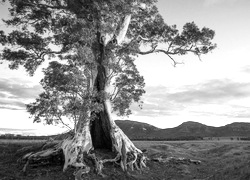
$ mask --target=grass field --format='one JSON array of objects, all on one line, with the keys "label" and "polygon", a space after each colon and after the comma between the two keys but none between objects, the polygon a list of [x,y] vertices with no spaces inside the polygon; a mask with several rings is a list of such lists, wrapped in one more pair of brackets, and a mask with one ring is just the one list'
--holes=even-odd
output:
[{"label": "grass field", "polygon": [[[104,169],[104,174],[108,175],[107,179],[117,179],[121,180],[126,179],[143,179],[162,180],[166,179],[173,180],[189,179],[196,180],[250,180],[250,142],[246,141],[230,141],[226,140],[214,141],[209,141],[177,141],[173,142],[159,141],[134,141],[136,146],[141,149],[147,149],[147,155],[149,159],[147,163],[148,167],[141,172],[136,171],[127,173],[122,172],[120,168],[111,164],[107,164]],[[74,169],[70,167],[64,174],[62,171],[62,165],[58,164],[42,166],[35,166],[29,167],[26,174],[21,172],[22,166],[18,165],[16,161],[20,156],[20,154],[16,154],[17,150],[23,147],[32,145],[37,146],[41,145],[41,141],[16,141],[0,140],[0,180],[54,180],[52,179],[59,180],[74,179],[73,173]],[[84,179],[103,179],[91,171]],[[200,164],[193,163],[190,161],[185,161],[185,159],[200,160]],[[169,159],[166,161],[155,161],[158,159]],[[180,161],[179,158],[185,158]]]},{"label": "grass field", "polygon": [[21,140],[15,139],[11,140],[7,139],[0,139],[0,144],[6,144],[4,145],[9,144],[16,144],[20,145],[29,144],[37,144],[42,143],[47,141],[45,140]]}]

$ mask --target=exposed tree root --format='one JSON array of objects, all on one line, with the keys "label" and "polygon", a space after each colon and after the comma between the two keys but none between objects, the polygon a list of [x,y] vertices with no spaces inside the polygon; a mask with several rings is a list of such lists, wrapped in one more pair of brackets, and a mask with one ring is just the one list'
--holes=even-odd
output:
[{"label": "exposed tree root", "polygon": [[30,152],[22,157],[22,158],[17,161],[20,163],[24,162],[25,164],[22,170],[24,171],[22,172],[26,172],[27,167],[30,163],[34,164],[35,163],[39,163],[41,165],[49,164],[54,161],[56,160],[57,162],[58,158],[57,157],[61,155],[62,151],[61,153],[60,144],[62,143],[58,144],[52,148],[46,149],[47,150],[43,150],[36,152]]},{"label": "exposed tree root", "polygon": [[39,163],[42,164],[46,163],[49,164],[54,157],[64,155],[64,162],[63,171],[65,171],[68,166],[72,166],[78,169],[74,174],[76,180],[80,180],[83,175],[90,172],[90,167],[86,164],[87,160],[91,159],[94,165],[94,169],[97,174],[101,176],[105,176],[102,171],[105,163],[114,163],[119,164],[123,171],[127,171],[128,167],[133,171],[134,169],[138,170],[142,170],[146,165],[146,158],[143,154],[142,151],[135,147],[134,145],[116,124],[114,123],[111,128],[110,132],[113,146],[113,150],[108,157],[107,152],[99,153],[103,150],[94,150],[88,124],[85,124],[80,133],[80,131],[75,134],[73,138],[68,138],[52,147],[36,152],[30,152],[23,156],[20,162],[24,162],[23,172],[26,171],[29,164]]},{"label": "exposed tree root", "polygon": [[118,152],[118,156],[120,156],[120,164],[121,168],[125,171],[127,171],[127,167],[130,167],[133,172],[134,168],[138,169],[136,170],[140,170],[145,167],[146,167],[146,158],[143,154],[142,151],[135,147],[133,143],[130,140],[116,124],[112,124],[111,132],[111,136],[113,141],[113,146],[114,150],[112,151]]},{"label": "exposed tree root", "polygon": [[86,166],[85,168],[82,168],[74,173],[75,179],[76,180],[82,180],[82,176],[85,174],[89,173],[90,171],[90,167]]}]

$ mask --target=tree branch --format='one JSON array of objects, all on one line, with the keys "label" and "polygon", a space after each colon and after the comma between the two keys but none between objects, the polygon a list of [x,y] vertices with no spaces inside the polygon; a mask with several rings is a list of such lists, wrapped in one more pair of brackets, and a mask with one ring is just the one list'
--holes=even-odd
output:
[{"label": "tree branch", "polygon": [[156,49],[158,45],[152,45],[152,49],[151,49],[147,51],[138,51],[137,53],[141,55],[145,55],[153,53],[157,53],[161,52],[167,55],[175,55],[179,54],[183,51],[184,52],[191,52],[199,56],[202,54],[200,52],[193,49],[194,47],[198,47],[193,45],[193,44],[189,47],[182,47],[184,46],[177,47],[171,50],[170,48],[172,47],[172,43],[170,43],[167,50],[161,49]]},{"label": "tree branch", "polygon": [[190,49],[192,48],[192,47],[188,49],[182,49],[174,50],[174,52],[168,51],[170,50],[171,42],[168,48],[168,50],[160,49],[156,49],[157,45],[153,46],[151,50],[146,51],[142,52],[144,51],[139,51],[138,54],[145,55],[149,54],[162,52],[163,53],[167,55],[173,62],[174,63],[173,65],[175,68],[177,64],[183,64],[183,62],[179,62],[175,61],[173,57],[170,55],[175,55],[179,54],[180,50],[182,51],[182,50],[186,52],[192,52],[197,54],[200,60],[200,55],[196,53],[198,52],[195,51]]},{"label": "tree branch", "polygon": [[175,68],[177,64],[183,64],[183,62],[178,62],[173,59],[168,53],[167,55],[173,62],[174,64],[173,65]]},{"label": "tree branch", "polygon": [[139,39],[145,41],[152,41],[154,39],[145,38],[140,35],[138,35],[137,39]]},{"label": "tree branch", "polygon": [[142,52],[144,51],[139,51],[138,54],[145,55],[153,53],[157,52],[156,51],[156,49],[157,45],[153,46],[151,50],[146,51]]},{"label": "tree branch", "polygon": [[119,28],[119,32],[116,38],[117,40],[117,44],[120,45],[124,40],[129,26],[131,19],[131,14],[127,14],[129,15],[126,15],[124,19],[120,29]]},{"label": "tree branch", "polygon": [[64,122],[61,118],[59,114],[57,114],[57,116],[60,122],[70,130],[72,130],[72,129],[68,124],[64,123]]}]

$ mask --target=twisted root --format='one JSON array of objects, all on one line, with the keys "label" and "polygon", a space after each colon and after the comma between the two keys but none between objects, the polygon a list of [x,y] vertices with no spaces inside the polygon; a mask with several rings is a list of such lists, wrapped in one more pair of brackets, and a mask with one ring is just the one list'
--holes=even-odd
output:
[{"label": "twisted root", "polygon": [[31,152],[23,156],[22,160],[26,161],[22,172],[25,172],[29,163],[35,161],[40,162],[44,160],[48,159],[52,156],[55,156],[64,153],[64,162],[63,171],[65,171],[68,166],[73,166],[79,169],[75,174],[75,180],[81,180],[82,175],[90,172],[90,167],[87,166],[85,162],[84,163],[85,158],[90,157],[94,161],[96,173],[102,176],[105,176],[102,172],[105,163],[110,162],[114,163],[119,164],[122,170],[126,172],[129,167],[132,171],[137,170],[141,170],[146,167],[146,158],[143,154],[142,151],[135,147],[133,143],[129,139],[117,125],[113,124],[110,131],[113,147],[113,152],[117,155],[113,158],[102,159],[102,157],[97,157],[93,150],[92,140],[89,129],[87,128],[80,133],[76,133],[74,137],[66,139],[52,148],[40,151],[35,153]]},{"label": "twisted root", "polygon": [[85,174],[89,173],[90,171],[90,167],[86,166],[85,167],[80,169],[74,173],[75,179],[76,180],[82,180],[82,176]]}]

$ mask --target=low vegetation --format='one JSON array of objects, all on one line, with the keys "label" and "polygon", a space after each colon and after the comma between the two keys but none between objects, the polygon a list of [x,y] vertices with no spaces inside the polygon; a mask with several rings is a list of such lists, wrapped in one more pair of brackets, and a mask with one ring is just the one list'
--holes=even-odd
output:
[{"label": "low vegetation", "polygon": [[[142,172],[129,170],[127,173],[122,171],[119,167],[113,164],[107,164],[103,170],[104,175],[107,175],[106,179],[179,179],[197,179],[207,179],[205,180],[214,179],[250,179],[250,168],[249,164],[250,160],[250,142],[234,140],[234,141],[222,139],[218,141],[219,140],[189,141],[134,141],[134,143],[138,148],[146,150],[146,154],[148,158],[147,163],[147,168],[144,168]],[[74,173],[75,169],[70,167],[66,172],[62,173],[63,163],[63,158],[49,163],[45,162],[42,166],[31,162],[27,169],[26,173],[22,173],[23,164],[17,160],[25,153],[25,147],[39,148],[43,145],[44,141],[39,140],[31,142],[32,141],[18,140],[0,140],[0,174],[1,180],[23,180],[47,180],[58,179],[62,180],[75,179]],[[95,173],[92,168],[89,173],[84,176],[85,179],[105,179]]]}]

